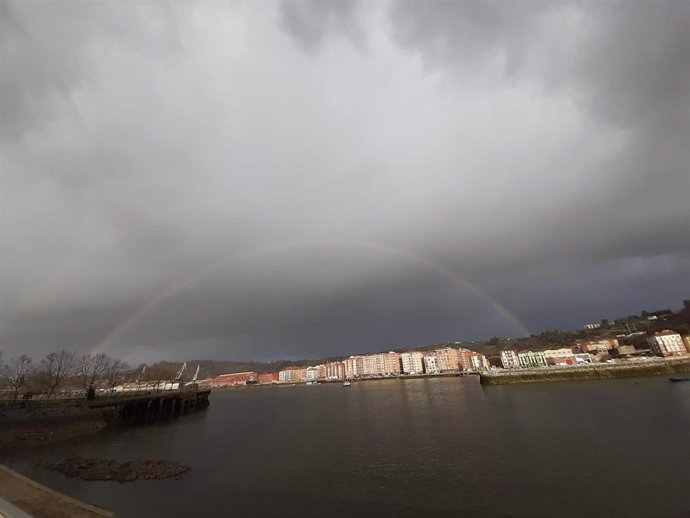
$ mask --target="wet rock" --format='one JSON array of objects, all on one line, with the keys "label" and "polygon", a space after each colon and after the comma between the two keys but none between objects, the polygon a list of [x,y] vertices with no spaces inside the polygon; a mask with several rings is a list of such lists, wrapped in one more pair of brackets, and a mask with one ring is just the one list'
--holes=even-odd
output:
[{"label": "wet rock", "polygon": [[69,477],[77,477],[84,480],[116,481],[122,483],[143,480],[171,478],[178,478],[190,470],[189,467],[176,462],[163,460],[147,459],[122,462],[110,460],[91,458],[72,457],[60,462],[50,462],[42,465],[47,468],[58,471]]}]

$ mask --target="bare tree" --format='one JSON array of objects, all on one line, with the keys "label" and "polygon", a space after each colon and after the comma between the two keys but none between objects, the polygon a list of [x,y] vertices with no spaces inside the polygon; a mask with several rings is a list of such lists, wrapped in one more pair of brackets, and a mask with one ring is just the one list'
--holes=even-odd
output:
[{"label": "bare tree", "polygon": [[75,356],[73,352],[64,349],[59,351],[49,353],[41,363],[41,372],[45,378],[45,382],[48,388],[47,398],[49,399],[70,371],[73,365]]},{"label": "bare tree", "polygon": [[125,376],[130,368],[128,364],[118,359],[111,359],[104,372],[104,376],[109,386],[112,388],[124,380]]},{"label": "bare tree", "polygon": [[77,363],[76,375],[83,388],[86,389],[91,386],[95,386],[103,377],[112,359],[103,353],[95,354],[97,355],[87,354],[80,357]]},{"label": "bare tree", "polygon": [[26,355],[23,355],[18,358],[13,358],[4,368],[11,387],[14,389],[14,398],[16,399],[21,388],[27,384],[34,371],[33,361],[32,358]]}]

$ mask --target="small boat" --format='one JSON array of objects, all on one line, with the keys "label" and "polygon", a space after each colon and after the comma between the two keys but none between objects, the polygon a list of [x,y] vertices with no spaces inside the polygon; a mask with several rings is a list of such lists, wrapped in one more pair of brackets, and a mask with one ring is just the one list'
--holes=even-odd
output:
[{"label": "small boat", "polygon": [[686,382],[690,381],[690,377],[686,377],[680,378],[676,377],[672,377],[668,379],[670,380],[670,381],[675,383],[678,382]]},{"label": "small boat", "polygon": [[351,387],[351,382],[349,381],[344,381],[343,383],[343,387]]}]

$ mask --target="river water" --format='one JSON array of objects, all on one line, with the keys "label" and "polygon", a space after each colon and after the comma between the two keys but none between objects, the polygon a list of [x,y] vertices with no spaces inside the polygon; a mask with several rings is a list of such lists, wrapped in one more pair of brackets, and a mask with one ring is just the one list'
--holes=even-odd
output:
[{"label": "river water", "polygon": [[[8,465],[59,491],[109,509],[124,517],[265,516],[366,516],[585,517],[690,517],[690,383],[674,384],[663,378],[481,387],[475,377],[355,382],[351,388],[329,385],[239,389],[213,392],[208,410],[183,417],[174,422],[127,428],[4,460]],[[127,483],[78,481],[36,466],[38,462],[73,455],[118,459],[161,458],[185,463],[193,469],[181,478]]]}]

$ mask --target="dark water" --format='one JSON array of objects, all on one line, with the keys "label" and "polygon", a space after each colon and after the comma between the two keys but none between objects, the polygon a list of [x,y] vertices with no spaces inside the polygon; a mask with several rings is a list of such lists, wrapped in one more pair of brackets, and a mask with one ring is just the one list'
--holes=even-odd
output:
[{"label": "dark water", "polygon": [[[11,466],[60,491],[115,511],[120,516],[317,516],[406,516],[597,517],[690,517],[690,384],[671,384],[666,378],[482,387],[474,377],[356,383],[349,390],[337,385],[245,389],[212,393],[212,404],[208,411],[183,417],[174,423],[127,429],[97,437],[84,444],[73,443],[44,451],[32,459],[5,459]],[[128,484],[77,481],[33,466],[37,460],[77,455],[125,460],[150,457],[176,460],[192,466],[192,471],[179,480],[143,481]]]}]

